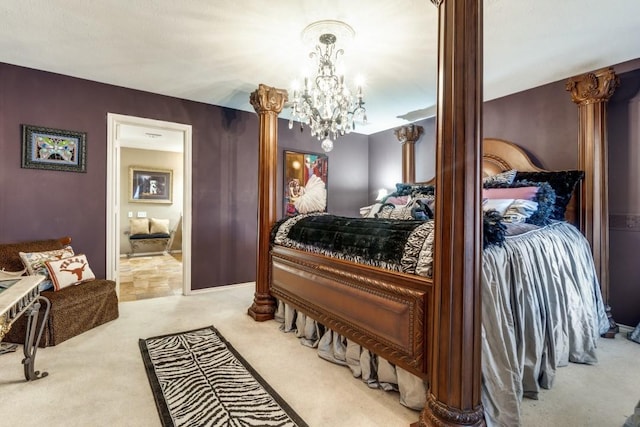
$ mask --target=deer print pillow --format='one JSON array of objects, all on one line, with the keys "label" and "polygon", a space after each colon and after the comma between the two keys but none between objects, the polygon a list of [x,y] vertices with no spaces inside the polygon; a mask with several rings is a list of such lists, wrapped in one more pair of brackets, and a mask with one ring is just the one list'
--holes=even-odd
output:
[{"label": "deer print pillow", "polygon": [[55,290],[55,292],[67,287],[95,279],[95,275],[89,266],[86,256],[83,254],[78,254],[70,257],[58,260],[45,261],[45,265],[48,271]]}]

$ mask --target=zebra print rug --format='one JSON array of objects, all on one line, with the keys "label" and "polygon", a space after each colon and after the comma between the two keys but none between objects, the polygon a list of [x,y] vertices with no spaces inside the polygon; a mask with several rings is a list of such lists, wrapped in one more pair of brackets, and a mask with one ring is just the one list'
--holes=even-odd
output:
[{"label": "zebra print rug", "polygon": [[212,325],[201,329],[139,340],[140,349],[163,427],[174,426],[277,426],[306,427],[307,425],[237,352]]}]

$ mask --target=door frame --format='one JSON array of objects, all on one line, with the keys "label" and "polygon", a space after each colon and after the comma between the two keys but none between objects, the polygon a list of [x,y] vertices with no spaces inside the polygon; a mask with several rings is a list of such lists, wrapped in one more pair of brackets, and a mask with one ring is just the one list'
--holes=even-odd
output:
[{"label": "door frame", "polygon": [[113,113],[107,113],[107,200],[106,213],[107,217],[106,236],[106,278],[116,282],[116,288],[118,296],[120,295],[120,286],[118,274],[120,251],[120,198],[121,178],[120,167],[121,146],[119,140],[119,125],[129,125],[155,128],[183,132],[183,189],[182,224],[182,255],[183,277],[183,295],[191,295],[191,252],[192,216],[192,126],[184,124],[124,115]]}]

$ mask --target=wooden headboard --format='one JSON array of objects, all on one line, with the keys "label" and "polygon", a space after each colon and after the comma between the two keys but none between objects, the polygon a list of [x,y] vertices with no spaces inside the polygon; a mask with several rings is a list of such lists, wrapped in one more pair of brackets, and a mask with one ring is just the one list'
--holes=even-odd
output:
[{"label": "wooden headboard", "polygon": [[[524,150],[512,142],[494,138],[485,138],[483,141],[483,152],[482,169],[483,177],[494,175],[504,171],[514,169],[520,171],[548,171],[535,165]],[[565,219],[569,222],[577,226],[578,222],[577,213],[579,186],[577,186],[565,212]],[[426,182],[422,182],[419,184],[434,184],[434,178]],[[403,161],[403,169],[405,164]]]},{"label": "wooden headboard", "polygon": [[483,141],[483,161],[482,166],[483,176],[490,176],[505,171],[513,169],[521,171],[544,171],[544,169],[535,166],[525,151],[513,143],[503,140],[491,138],[485,138]]}]

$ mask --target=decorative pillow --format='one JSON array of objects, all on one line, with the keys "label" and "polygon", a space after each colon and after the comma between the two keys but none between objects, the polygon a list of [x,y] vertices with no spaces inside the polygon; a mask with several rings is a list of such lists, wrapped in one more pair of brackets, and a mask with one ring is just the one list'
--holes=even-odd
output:
[{"label": "decorative pillow", "polygon": [[169,223],[170,223],[169,219],[162,219],[150,218],[150,234],[155,234],[159,233],[164,234],[170,234],[169,227]]},{"label": "decorative pillow", "polygon": [[359,210],[361,217],[366,218],[374,218],[376,213],[377,214],[380,210],[383,205],[381,204],[383,203],[375,203],[375,204],[363,207]]},{"label": "decorative pillow", "polygon": [[[413,199],[412,206],[419,212],[424,211],[428,219],[434,218],[435,208],[435,194],[431,195],[427,195],[421,194],[418,198]],[[425,219],[422,214],[418,214],[418,218],[414,213],[414,217],[417,219]]]},{"label": "decorative pillow", "polygon": [[[552,187],[547,182],[531,182],[524,180],[522,181],[515,181],[506,188],[504,184],[489,184],[496,187],[489,189],[487,188],[483,189],[483,194],[490,190],[513,190],[523,188],[537,187],[538,189],[534,197],[512,197],[516,199],[532,200],[538,203],[538,208],[535,213],[525,220],[529,223],[540,226],[549,225],[552,216],[555,200],[555,193]],[[513,191],[505,194],[513,195]],[[498,195],[506,193],[499,193],[492,193]],[[523,194],[527,195],[528,190]],[[506,198],[504,197],[495,197],[498,198]]]},{"label": "decorative pillow", "polygon": [[508,209],[511,204],[516,200],[514,199],[484,199],[482,206],[483,211],[495,210],[503,216]]},{"label": "decorative pillow", "polygon": [[529,172],[518,171],[514,181],[521,181],[525,180],[531,182],[547,182],[555,192],[555,201],[551,219],[564,220],[566,208],[571,198],[576,185],[584,178],[584,172],[580,170],[565,170],[567,171]]},{"label": "decorative pillow", "polygon": [[538,207],[538,203],[534,201],[530,200],[516,199],[511,203],[503,214],[503,221],[510,223],[524,223],[529,218],[537,211]]},{"label": "decorative pillow", "polygon": [[410,198],[411,197],[407,195],[403,196],[396,196],[390,195],[384,199],[384,203],[386,204],[401,205],[405,205],[409,202]]},{"label": "decorative pillow", "polygon": [[499,183],[501,184],[505,184],[509,185],[513,182],[516,176],[517,170],[508,170],[495,175],[488,176],[483,178],[483,185],[487,184],[487,185]]},{"label": "decorative pillow", "polygon": [[78,284],[95,279],[95,276],[89,265],[86,257],[83,253],[62,259],[53,261],[45,261],[45,266],[49,273],[56,292],[66,287]]},{"label": "decorative pillow", "polygon": [[435,196],[435,186],[431,185],[423,186],[425,185],[421,185],[419,186],[415,186],[412,188],[411,195],[412,199],[421,198],[428,198],[431,196]]},{"label": "decorative pillow", "polygon": [[23,252],[19,252],[19,255],[29,275],[35,275],[37,274],[45,276],[45,280],[43,280],[39,286],[40,291],[51,289],[53,285],[46,267],[45,262],[49,260],[57,260],[75,255],[71,246],[66,247],[61,249],[48,251],[27,253]]},{"label": "decorative pillow", "polygon": [[413,219],[420,220],[426,220],[434,218],[434,214],[431,208],[428,203],[427,199],[416,199],[412,204],[411,213]]},{"label": "decorative pillow", "polygon": [[403,183],[397,183],[395,192],[390,194],[389,196],[401,196],[410,195],[415,199],[417,194],[427,195],[431,195],[435,194],[435,187],[432,185],[417,184]]},{"label": "decorative pillow", "polygon": [[394,219],[409,220],[414,219],[411,210],[412,206],[408,205],[402,205],[384,204],[380,210],[375,216],[377,218],[390,219]]},{"label": "decorative pillow", "polygon": [[135,219],[129,219],[130,225],[130,235],[143,234],[149,234],[149,218],[139,218]]},{"label": "decorative pillow", "polygon": [[539,188],[538,186],[527,186],[525,187],[518,187],[496,188],[483,188],[482,195],[483,199],[519,199],[532,200],[535,198]]}]

